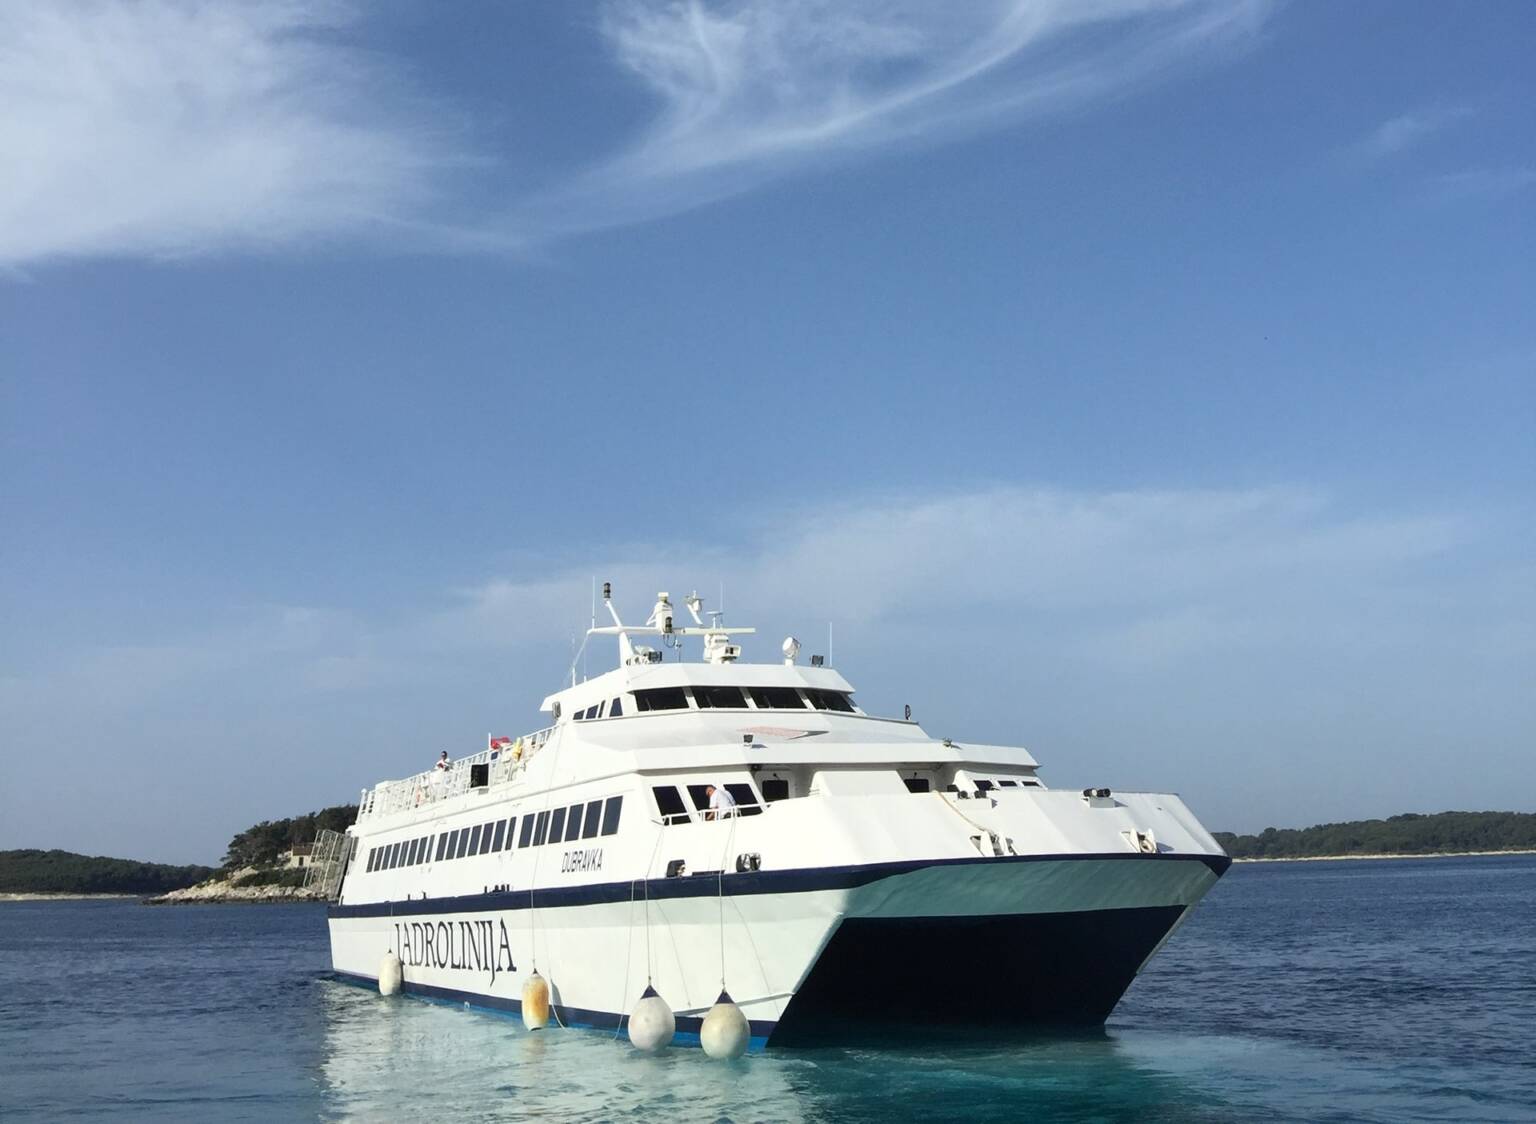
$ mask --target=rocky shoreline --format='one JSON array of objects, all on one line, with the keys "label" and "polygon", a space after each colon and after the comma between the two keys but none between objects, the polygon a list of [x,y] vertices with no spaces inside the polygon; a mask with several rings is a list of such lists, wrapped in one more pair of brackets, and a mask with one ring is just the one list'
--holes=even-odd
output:
[{"label": "rocky shoreline", "polygon": [[257,868],[245,868],[231,873],[228,877],[211,879],[193,886],[142,899],[146,905],[300,902],[315,902],[324,900],[319,892],[299,887],[273,884],[241,886],[235,884],[243,878],[258,872]]}]

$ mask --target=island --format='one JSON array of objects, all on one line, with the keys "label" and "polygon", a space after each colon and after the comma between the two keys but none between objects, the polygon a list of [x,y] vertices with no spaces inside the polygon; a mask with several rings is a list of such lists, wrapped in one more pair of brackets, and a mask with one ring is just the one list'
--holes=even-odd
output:
[{"label": "island", "polygon": [[1268,828],[1257,834],[1214,833],[1214,837],[1234,860],[1349,858],[1354,857],[1408,857],[1536,851],[1536,813],[1449,811],[1430,814],[1407,813],[1379,819],[1323,824],[1297,829]]},{"label": "island", "polygon": [[314,841],[322,830],[343,832],[356,820],[358,805],[344,804],[289,818],[258,823],[236,834],[227,848],[222,867],[204,880],[146,899],[146,904],[171,904],[298,901],[320,900],[320,893],[305,887]]},{"label": "island", "polygon": [[0,851],[0,898],[138,896],[160,894],[196,884],[215,874],[214,868],[198,865],[176,866],[100,856],[90,856],[62,850],[19,849]]}]

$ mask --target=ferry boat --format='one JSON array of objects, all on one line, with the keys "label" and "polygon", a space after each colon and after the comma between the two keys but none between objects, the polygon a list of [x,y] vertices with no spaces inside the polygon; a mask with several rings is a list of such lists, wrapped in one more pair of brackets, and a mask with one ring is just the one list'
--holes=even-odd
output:
[{"label": "ferry boat", "polygon": [[908,1028],[1102,1024],[1139,971],[1229,866],[1229,858],[1176,794],[1050,789],[1027,749],[930,737],[913,718],[866,714],[844,676],[786,639],[781,662],[744,663],[737,635],[691,594],[687,627],[664,592],[643,625],[624,625],[605,582],[602,601],[613,621],[587,633],[617,638],[618,667],[550,694],[541,705],[551,724],[515,739],[498,738],[475,756],[362,791],[357,821],[313,867],[332,900],[328,918],[334,972],[349,981],[377,986],[383,958],[397,957],[404,992],[518,1013],[531,974],[544,978],[555,1024],[617,1030],[642,993],[663,997],[685,1042],[723,990],[740,1006],[755,1047],[859,1042]]}]

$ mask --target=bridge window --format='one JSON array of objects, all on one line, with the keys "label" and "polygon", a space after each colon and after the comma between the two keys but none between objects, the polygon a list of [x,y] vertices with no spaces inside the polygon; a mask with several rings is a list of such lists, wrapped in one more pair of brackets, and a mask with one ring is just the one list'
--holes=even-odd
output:
[{"label": "bridge window", "polygon": [[622,795],[607,799],[604,805],[601,834],[605,836],[616,834],[619,824],[622,802]]},{"label": "bridge window", "polygon": [[991,780],[983,779],[977,779],[976,784],[977,792],[985,792],[990,790],[995,787]]},{"label": "bridge window", "polygon": [[565,841],[572,841],[578,839],[580,834],[584,804],[574,804],[568,809],[565,836]]},{"label": "bridge window", "polygon": [[749,692],[754,703],[759,709],[805,709],[805,705],[796,689],[788,687],[751,687]]},{"label": "bridge window", "polygon": [[582,836],[583,840],[593,838],[598,834],[600,827],[601,801],[595,800],[588,803],[586,807]]},{"label": "bridge window", "polygon": [[608,717],[615,717],[622,716],[623,712],[621,699],[616,698],[611,701],[608,711]]},{"label": "bridge window", "polygon": [[717,708],[728,708],[745,709],[747,704],[741,688],[733,686],[693,686],[693,693],[695,701],[700,709]]},{"label": "bridge window", "polygon": [[690,818],[682,799],[675,786],[653,786],[653,796],[664,824],[671,825],[689,822]]},{"label": "bridge window", "polygon": [[928,777],[910,777],[903,779],[906,787],[910,793],[927,793],[931,791],[931,783]]},{"label": "bridge window", "polygon": [[832,690],[814,689],[806,689],[805,694],[813,709],[852,713],[856,711],[846,693]]},{"label": "bridge window", "polygon": [[760,781],[763,797],[766,804],[789,798],[789,780],[781,778],[767,778]]},{"label": "bridge window", "polygon": [[998,782],[1001,787],[1017,787],[1017,781],[1009,779],[1003,779]]},{"label": "bridge window", "polygon": [[600,708],[600,704],[595,704],[587,708],[583,716],[586,719],[592,719],[597,717]]},{"label": "bridge window", "polygon": [[680,687],[647,689],[634,692],[638,712],[669,710],[688,709],[688,703],[684,689]]}]

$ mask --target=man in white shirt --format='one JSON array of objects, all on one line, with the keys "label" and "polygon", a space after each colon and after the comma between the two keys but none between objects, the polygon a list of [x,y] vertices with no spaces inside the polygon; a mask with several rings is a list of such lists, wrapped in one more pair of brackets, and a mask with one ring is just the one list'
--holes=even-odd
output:
[{"label": "man in white shirt", "polygon": [[734,797],[724,788],[711,784],[706,786],[706,795],[709,799],[709,807],[705,817],[710,820],[715,820],[728,816],[735,816],[737,803]]}]

